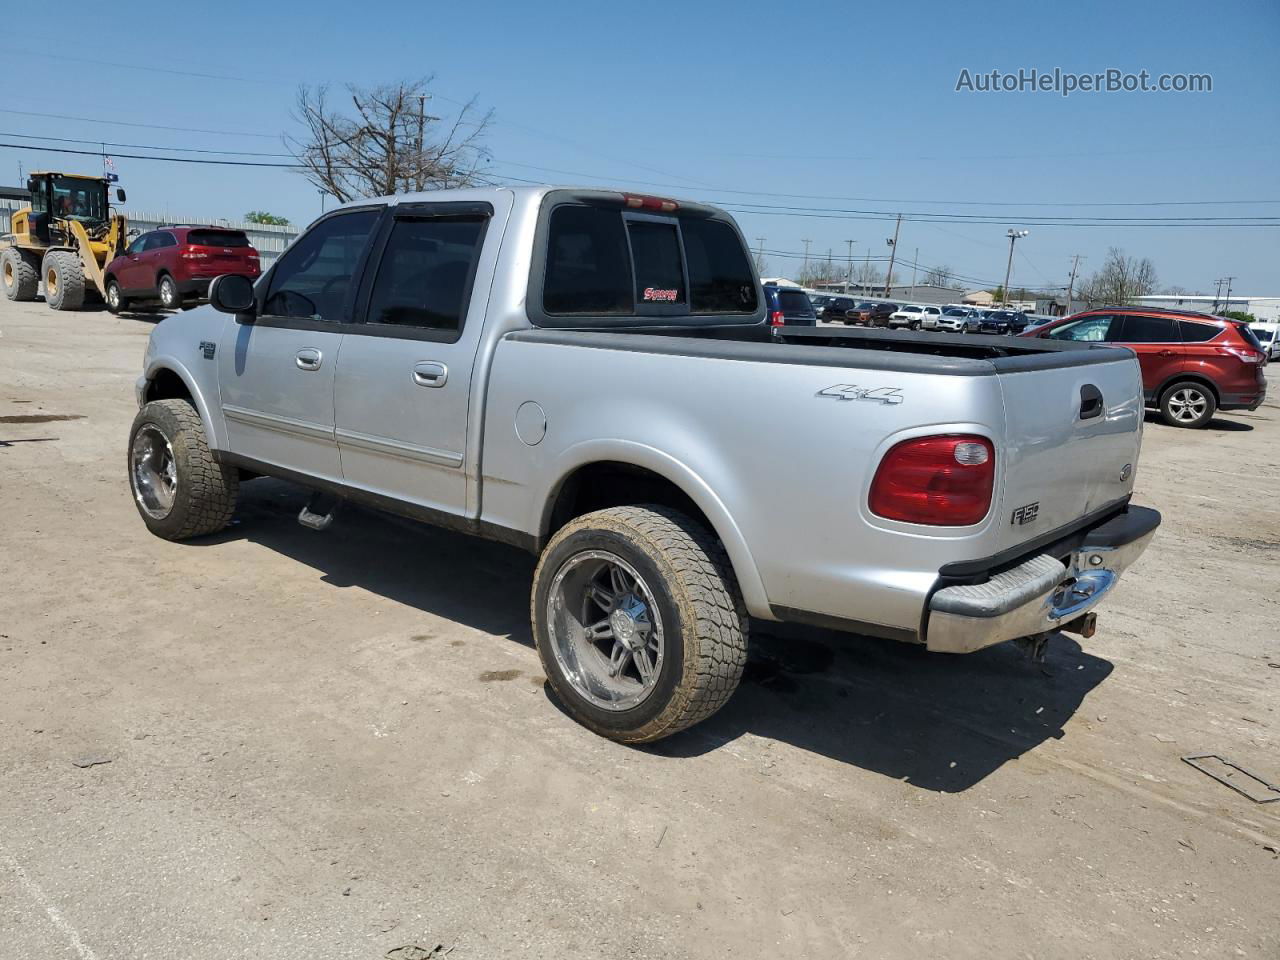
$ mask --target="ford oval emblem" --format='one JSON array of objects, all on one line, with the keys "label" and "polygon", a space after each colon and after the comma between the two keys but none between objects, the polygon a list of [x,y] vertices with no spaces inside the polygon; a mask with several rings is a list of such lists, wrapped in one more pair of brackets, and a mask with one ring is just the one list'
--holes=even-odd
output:
[{"label": "ford oval emblem", "polygon": [[1125,464],[1120,472],[1120,478],[1122,482],[1128,480],[1131,476],[1133,471],[1132,464]]}]

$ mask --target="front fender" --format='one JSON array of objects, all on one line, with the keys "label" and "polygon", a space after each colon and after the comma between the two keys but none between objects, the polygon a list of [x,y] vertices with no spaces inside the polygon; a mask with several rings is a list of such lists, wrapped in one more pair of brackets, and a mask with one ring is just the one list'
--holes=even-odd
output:
[{"label": "front fender", "polygon": [[196,379],[182,362],[173,356],[160,355],[151,358],[142,377],[137,382],[135,388],[139,406],[145,404],[147,391],[150,385],[162,371],[170,371],[182,380],[202,421],[210,449],[225,449],[225,425],[220,414],[214,416],[214,409],[209,403],[204,392]]},{"label": "front fender", "polygon": [[705,515],[724,546],[731,562],[744,601],[752,617],[775,621],[760,575],[745,538],[725,505],[709,484],[687,464],[652,446],[622,439],[605,438],[580,442],[564,450],[556,459],[553,472],[557,479],[543,498],[544,504],[539,533],[544,536],[550,526],[551,510],[565,482],[578,469],[598,462],[618,462],[645,469],[666,479],[686,494]]}]

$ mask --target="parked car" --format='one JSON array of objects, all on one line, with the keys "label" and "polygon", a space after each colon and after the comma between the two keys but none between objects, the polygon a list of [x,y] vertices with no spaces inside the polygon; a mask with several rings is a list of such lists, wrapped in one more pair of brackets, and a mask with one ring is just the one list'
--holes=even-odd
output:
[{"label": "parked car", "polygon": [[913,330],[934,329],[941,312],[940,307],[921,305],[903,305],[889,317],[889,326],[893,328],[905,326]]},{"label": "parked car", "polygon": [[1053,322],[1060,318],[1052,315],[1030,314],[1026,314],[1027,325],[1023,332],[1041,327]]},{"label": "parked car", "polygon": [[821,308],[817,312],[817,317],[823,321],[847,323],[851,322],[850,311],[854,310],[856,305],[852,298],[832,295],[822,298]]},{"label": "parked car", "polygon": [[982,318],[980,324],[980,332],[984,333],[1005,334],[1021,334],[1029,324],[1025,315],[1019,311],[1005,310],[993,310],[986,313]]},{"label": "parked car", "polygon": [[867,326],[888,328],[890,324],[890,318],[899,308],[899,304],[890,302],[878,302],[873,304],[867,314],[865,322]]},{"label": "parked car", "polygon": [[205,297],[211,280],[218,275],[234,274],[254,280],[260,275],[260,256],[243,231],[209,226],[174,226],[147,232],[135,238],[121,255],[110,262],[104,270],[105,298],[109,311],[116,313],[127,308],[132,301],[157,300],[167,309],[177,309],[188,303]]},{"label": "parked car", "polygon": [[800,325],[815,326],[817,322],[816,313],[808,296],[799,288],[765,284],[763,289],[767,303],[770,326],[779,327],[785,325]]},{"label": "parked car", "polygon": [[[1137,365],[1131,352],[1085,343],[1028,341],[1018,357],[1002,345],[924,345],[901,333],[875,339],[903,351],[847,349],[867,337],[863,331],[798,327],[769,343],[767,310],[742,232],[726,212],[702,204],[595,189],[507,187],[446,190],[354,202],[320,217],[279,257],[256,287],[241,275],[218,276],[209,290],[210,305],[168,316],[152,330],[136,392],[139,410],[128,433],[127,477],[141,520],[154,535],[174,541],[215,534],[233,519],[241,483],[269,475],[319,490],[298,519],[316,531],[334,523],[333,499],[348,500],[525,548],[539,557],[532,579],[531,630],[550,687],[570,715],[603,736],[630,743],[659,740],[713,715],[737,687],[747,660],[747,618],[820,623],[959,653],[1062,629],[1092,636],[1095,607],[1152,539],[1160,514],[1130,503],[1142,436]],[[1075,395],[1086,380],[1102,400],[1086,408],[1041,399]],[[334,563],[351,542],[337,536],[306,551]],[[468,553],[440,540],[452,577]],[[258,500],[246,529],[274,506]]]},{"label": "parked car", "polygon": [[857,303],[855,307],[849,311],[848,316],[849,322],[857,324],[867,324],[872,310],[877,304],[872,301],[863,301]]},{"label": "parked car", "polygon": [[1217,410],[1256,409],[1265,398],[1266,382],[1263,370],[1267,354],[1249,326],[1238,321],[1197,313],[1129,307],[1114,307],[1085,311],[1024,334],[1028,337],[1085,342],[1121,344],[1135,350],[1141,365],[1145,404],[1158,410],[1163,420],[1172,426],[1194,428],[1206,426]]},{"label": "parked car", "polygon": [[[978,332],[980,325],[980,319],[976,310],[972,308],[960,306],[949,306],[943,308],[935,321],[935,328],[943,331],[963,333]],[[926,322],[926,329],[934,329],[929,327]]]},{"label": "parked car", "polygon": [[1280,360],[1280,323],[1262,322],[1256,322],[1249,325],[1249,329],[1254,335],[1268,355],[1269,360]]}]

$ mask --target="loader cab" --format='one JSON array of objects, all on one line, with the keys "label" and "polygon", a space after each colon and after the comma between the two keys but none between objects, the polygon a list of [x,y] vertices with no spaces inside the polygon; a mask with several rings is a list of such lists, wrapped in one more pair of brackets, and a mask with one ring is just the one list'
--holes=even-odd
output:
[{"label": "loader cab", "polygon": [[[57,231],[56,222],[60,220],[79,220],[89,229],[105,225],[110,218],[107,182],[103,179],[50,172],[43,172],[30,175],[26,185],[31,197],[31,231],[42,244],[49,244],[55,240],[63,243],[65,239],[51,236]],[[117,191],[122,200],[124,191]]]}]

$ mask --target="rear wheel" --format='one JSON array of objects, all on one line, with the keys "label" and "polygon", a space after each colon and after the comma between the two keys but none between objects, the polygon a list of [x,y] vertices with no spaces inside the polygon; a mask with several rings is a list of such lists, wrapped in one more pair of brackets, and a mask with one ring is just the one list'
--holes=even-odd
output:
[{"label": "rear wheel", "polygon": [[176,310],[181,308],[183,299],[176,283],[172,277],[166,274],[160,278],[158,290],[161,303],[166,309]]},{"label": "rear wheel", "polygon": [[0,283],[8,300],[19,302],[33,301],[37,297],[39,282],[39,269],[20,249],[11,247],[0,253]]},{"label": "rear wheel", "polygon": [[726,554],[711,533],[685,515],[662,506],[629,506],[596,511],[574,520],[559,531],[542,554],[534,578],[531,615],[537,647],[550,684],[570,715],[592,731],[620,742],[639,743],[660,740],[709,717],[723,705],[737,687],[745,664],[747,619]]},{"label": "rear wheel", "polygon": [[1163,421],[1172,426],[1187,428],[1201,428],[1207,425],[1217,409],[1216,399],[1211,391],[1203,385],[1194,381],[1183,381],[1172,384],[1163,394],[1160,403],[1160,410]]},{"label": "rear wheel", "polygon": [[108,310],[113,314],[118,314],[123,310],[127,309],[128,305],[128,300],[122,296],[118,282],[112,279],[107,282],[105,299]]},{"label": "rear wheel", "polygon": [[79,255],[68,251],[51,251],[45,255],[42,268],[46,302],[51,309],[62,311],[77,310],[82,307],[85,297],[85,277]]}]

